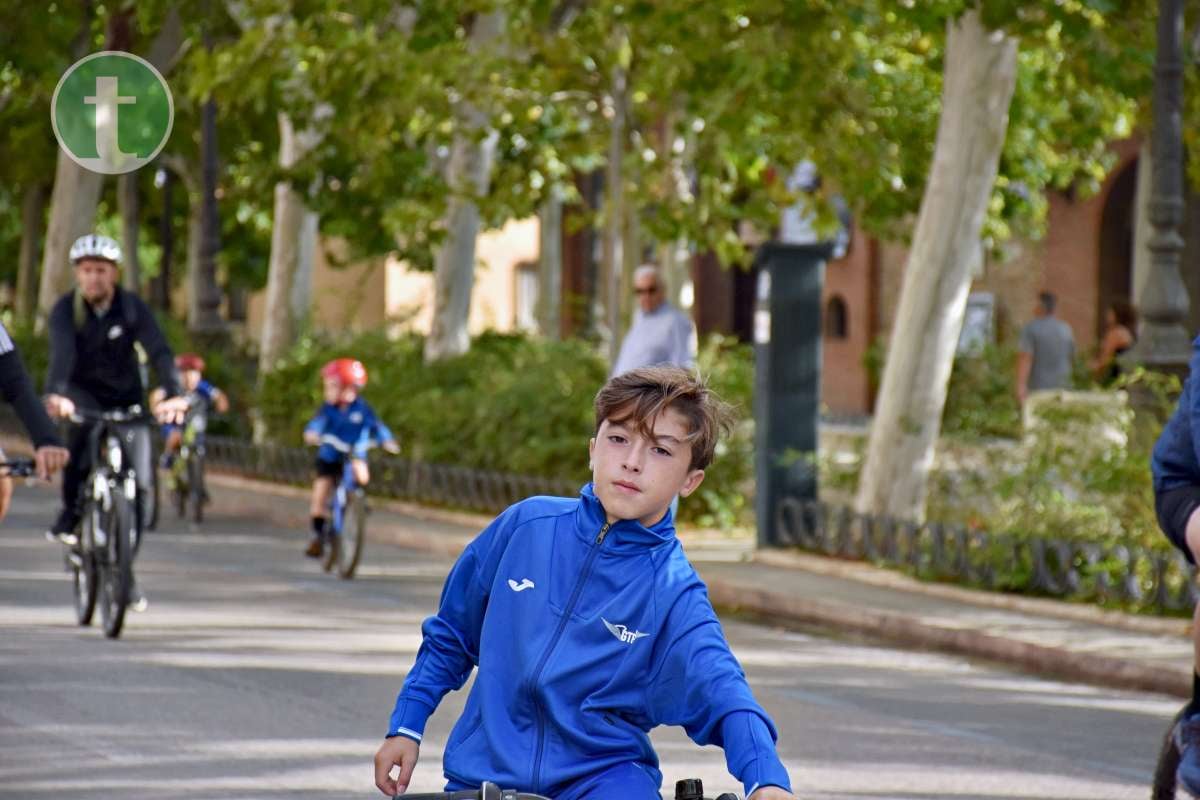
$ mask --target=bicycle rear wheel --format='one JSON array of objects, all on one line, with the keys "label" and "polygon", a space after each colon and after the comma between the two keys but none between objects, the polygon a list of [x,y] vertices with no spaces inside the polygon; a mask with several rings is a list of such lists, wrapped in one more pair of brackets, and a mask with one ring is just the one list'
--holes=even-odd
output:
[{"label": "bicycle rear wheel", "polygon": [[81,546],[79,553],[68,552],[67,557],[72,567],[74,600],[77,623],[82,626],[90,625],[94,614],[97,597],[97,568],[92,546],[95,521],[94,515],[96,510],[93,502],[89,501],[85,504],[84,512],[79,531]]},{"label": "bicycle rear wheel", "polygon": [[120,635],[128,606],[133,579],[132,569],[136,521],[132,505],[120,490],[116,488],[112,495],[112,506],[105,520],[108,539],[105,550],[106,556],[100,572],[100,589],[101,613],[105,635],[109,638],[116,638]]},{"label": "bicycle rear wheel", "polygon": [[1151,800],[1175,800],[1177,796],[1186,798],[1190,796],[1181,789],[1177,792],[1176,781],[1176,774],[1180,760],[1180,753],[1175,743],[1174,734],[1176,725],[1183,716],[1185,710],[1181,709],[1172,720],[1163,740],[1155,769],[1152,789]]},{"label": "bicycle rear wheel", "polygon": [[193,453],[187,464],[187,477],[192,519],[197,525],[203,521],[203,512],[205,488],[204,486],[203,461],[198,453]]},{"label": "bicycle rear wheel", "polygon": [[343,516],[342,534],[338,537],[338,555],[337,564],[339,576],[344,579],[353,578],[361,558],[365,537],[367,508],[366,497],[360,488],[349,494]]}]

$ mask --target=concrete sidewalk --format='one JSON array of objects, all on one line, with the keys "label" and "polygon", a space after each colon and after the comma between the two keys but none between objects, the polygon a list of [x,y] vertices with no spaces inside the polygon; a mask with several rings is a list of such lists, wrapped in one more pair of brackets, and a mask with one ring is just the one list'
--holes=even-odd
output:
[{"label": "concrete sidewalk", "polygon": [[[686,551],[707,584],[713,604],[723,611],[751,614],[773,624],[816,626],[836,634],[865,636],[909,647],[935,649],[989,660],[1060,679],[1190,697],[1192,653],[1189,620],[1152,618],[1104,610],[1086,605],[1020,597],[920,582],[903,575],[867,565],[786,551],[755,552],[748,541],[685,533],[681,535]],[[373,498],[369,538],[454,557],[491,518]],[[298,552],[308,525],[307,490],[224,475],[209,476],[216,513],[266,517],[279,524],[296,526]]]}]

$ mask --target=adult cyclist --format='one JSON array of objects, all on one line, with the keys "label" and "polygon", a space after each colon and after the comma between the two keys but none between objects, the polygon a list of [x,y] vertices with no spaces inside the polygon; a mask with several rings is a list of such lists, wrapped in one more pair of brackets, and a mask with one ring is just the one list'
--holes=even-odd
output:
[{"label": "adult cyclist", "polygon": [[[80,407],[95,412],[118,410],[145,403],[145,391],[134,343],[142,345],[168,397],[154,411],[162,422],[179,422],[187,408],[171,351],[153,315],[141,299],[118,286],[121,250],[117,242],[106,236],[91,234],[78,238],[68,253],[75,270],[76,288],[60,297],[49,315],[50,360],[46,385],[46,408],[51,417],[68,418]],[[90,469],[89,435],[96,423],[86,421],[70,430],[67,443],[71,457],[64,471],[61,510],[49,534],[71,547],[78,544],[75,530],[80,520],[79,490]],[[143,501],[137,512],[146,520],[146,505],[152,493],[151,433],[144,425],[134,428],[130,451]]]},{"label": "adult cyclist", "polygon": [[[36,393],[13,340],[4,326],[0,323],[0,396],[11,405],[28,433],[34,447],[34,459],[37,476],[47,481],[52,474],[65,465],[68,459],[68,451],[64,448]],[[13,486],[11,477],[0,474],[0,521],[6,516],[11,498]],[[0,461],[4,457],[0,450]]]}]

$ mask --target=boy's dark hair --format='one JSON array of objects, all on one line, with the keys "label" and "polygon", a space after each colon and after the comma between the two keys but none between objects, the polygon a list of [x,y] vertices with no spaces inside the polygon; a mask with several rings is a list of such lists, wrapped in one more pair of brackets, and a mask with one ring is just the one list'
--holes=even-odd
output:
[{"label": "boy's dark hair", "polygon": [[600,389],[595,399],[595,434],[606,419],[613,423],[623,423],[632,420],[639,433],[652,441],[654,420],[667,408],[672,408],[687,418],[689,430],[687,440],[692,448],[689,470],[706,469],[712,462],[718,437],[729,434],[733,419],[732,409],[711,391],[705,382],[685,369],[671,366],[657,366],[635,369],[613,377]]},{"label": "boy's dark hair", "polygon": [[1047,292],[1041,292],[1039,295],[1039,302],[1043,310],[1048,314],[1054,313],[1057,302],[1057,298],[1053,293]]}]

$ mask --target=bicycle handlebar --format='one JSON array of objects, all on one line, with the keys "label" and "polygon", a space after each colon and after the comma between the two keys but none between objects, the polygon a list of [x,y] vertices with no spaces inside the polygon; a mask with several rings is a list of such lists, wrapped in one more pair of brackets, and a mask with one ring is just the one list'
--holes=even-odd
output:
[{"label": "bicycle handlebar", "polygon": [[29,477],[35,474],[36,470],[35,462],[31,459],[12,459],[5,461],[0,461],[0,475],[16,477]]},{"label": "bicycle handlebar", "polygon": [[77,407],[75,412],[66,417],[72,422],[78,424],[85,422],[100,422],[123,423],[153,422],[155,418],[140,407],[135,405],[125,409],[116,409],[104,411],[95,411],[90,409]]}]

